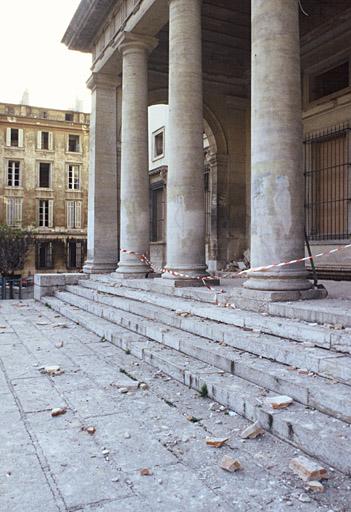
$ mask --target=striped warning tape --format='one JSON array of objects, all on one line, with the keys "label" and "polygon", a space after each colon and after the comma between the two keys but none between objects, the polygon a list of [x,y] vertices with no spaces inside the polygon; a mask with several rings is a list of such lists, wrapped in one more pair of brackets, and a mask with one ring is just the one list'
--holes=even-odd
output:
[{"label": "striped warning tape", "polygon": [[[349,244],[312,256],[308,256],[303,258],[291,260],[270,265],[250,268],[234,273],[233,272],[224,274],[222,272],[220,278],[228,278],[239,277],[249,273],[269,270],[273,268],[277,268],[311,260],[339,252],[351,248],[351,244]],[[145,255],[122,248],[120,252],[137,257],[141,261],[147,264],[153,271],[160,273],[168,273],[176,277],[195,279],[202,281],[205,286],[210,290],[215,292],[215,295],[226,292],[222,289],[218,290],[210,285],[210,281],[219,278],[216,276],[197,276],[195,277],[185,273],[181,273],[167,268],[168,267],[158,267],[152,263]],[[235,308],[235,304],[225,303],[224,307],[231,307]],[[216,296],[215,301],[218,304]]]}]

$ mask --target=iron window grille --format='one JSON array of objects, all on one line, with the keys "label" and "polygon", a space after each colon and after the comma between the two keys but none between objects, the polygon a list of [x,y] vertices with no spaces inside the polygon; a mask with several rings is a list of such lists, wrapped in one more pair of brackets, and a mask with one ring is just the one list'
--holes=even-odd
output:
[{"label": "iron window grille", "polygon": [[304,141],[305,206],[305,218],[306,232],[309,239],[315,241],[336,240],[349,240],[351,236],[351,196],[350,127],[348,122],[319,132],[307,135]]}]

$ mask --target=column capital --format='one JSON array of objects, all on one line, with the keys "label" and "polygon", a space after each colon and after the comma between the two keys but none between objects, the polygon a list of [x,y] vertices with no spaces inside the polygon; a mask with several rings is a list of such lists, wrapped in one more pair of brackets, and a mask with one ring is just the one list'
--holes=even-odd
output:
[{"label": "column capital", "polygon": [[93,72],[86,82],[87,87],[93,92],[97,87],[106,88],[113,89],[111,88],[116,88],[121,84],[121,80],[118,76],[97,72]]},{"label": "column capital", "polygon": [[132,50],[132,51],[139,50],[146,51],[150,53],[157,47],[158,43],[158,39],[154,37],[150,36],[133,33],[124,31],[120,35],[116,41],[116,45],[119,51],[123,54],[127,51]]}]

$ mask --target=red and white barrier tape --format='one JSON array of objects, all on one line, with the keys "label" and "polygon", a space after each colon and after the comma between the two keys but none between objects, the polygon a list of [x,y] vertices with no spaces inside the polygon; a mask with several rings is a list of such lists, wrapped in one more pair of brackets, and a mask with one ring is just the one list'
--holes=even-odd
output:
[{"label": "red and white barrier tape", "polygon": [[[210,281],[217,279],[216,276],[193,276],[175,271],[166,268],[154,266],[149,259],[143,254],[142,254],[122,248],[120,252],[137,257],[141,261],[145,263],[153,270],[160,273],[168,273],[176,277],[195,279],[202,281],[205,286],[210,290],[215,292],[216,295],[220,293],[225,293],[224,289],[217,290],[209,284]],[[250,268],[234,273],[221,274],[221,278],[227,278],[239,277],[245,274],[252,272],[266,271],[267,270],[278,267],[282,267],[318,258],[342,251],[351,248],[351,244],[348,244],[313,256],[309,256],[302,258],[265,266]],[[235,307],[235,304],[223,304],[227,307]],[[217,298],[215,298],[215,302],[217,303]]]}]

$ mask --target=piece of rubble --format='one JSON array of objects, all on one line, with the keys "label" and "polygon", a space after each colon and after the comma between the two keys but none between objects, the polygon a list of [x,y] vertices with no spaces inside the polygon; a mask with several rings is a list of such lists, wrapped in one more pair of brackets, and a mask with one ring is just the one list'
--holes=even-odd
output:
[{"label": "piece of rubble", "polygon": [[322,483],[318,481],[312,480],[307,483],[307,490],[309,490],[315,492],[319,492],[323,493],[325,489]]},{"label": "piece of rubble", "polygon": [[122,388],[119,388],[119,393],[123,394],[127,394],[128,392],[128,388],[124,387],[120,387]]},{"label": "piece of rubble", "polygon": [[115,383],[111,383],[111,386],[116,387],[119,391],[121,394],[131,391],[137,391],[139,388],[139,382],[135,381],[135,382],[130,381],[132,382],[129,384],[124,383],[122,384]]},{"label": "piece of rubble", "polygon": [[49,323],[45,321],[39,321],[35,323],[40,326],[44,326],[49,325]]},{"label": "piece of rubble", "polygon": [[311,502],[311,498],[306,494],[305,493],[301,493],[298,497],[298,500],[304,503],[309,503]]},{"label": "piece of rubble", "polygon": [[126,439],[130,439],[131,438],[131,434],[128,432],[127,431],[124,435],[125,440]]},{"label": "piece of rubble", "polygon": [[317,463],[303,456],[301,456],[291,459],[289,464],[289,468],[303,480],[306,481],[316,481],[328,478],[327,470],[323,467]]},{"label": "piece of rubble", "polygon": [[281,409],[286,408],[293,403],[293,399],[289,396],[281,395],[282,396],[267,397],[264,401],[274,409]]},{"label": "piece of rubble", "polygon": [[191,316],[191,313],[184,311],[182,311],[178,310],[177,312],[176,310],[176,314],[177,316],[186,317]]},{"label": "piece of rubble", "polygon": [[64,407],[60,407],[58,408],[53,408],[51,412],[51,416],[54,417],[65,414],[67,411],[68,410]]},{"label": "piece of rubble", "polygon": [[56,365],[51,365],[53,366],[47,366],[40,368],[41,373],[46,374],[50,376],[56,376],[61,375],[65,372],[64,371],[60,366]]},{"label": "piece of rubble", "polygon": [[225,470],[229,472],[233,473],[241,469],[241,465],[239,460],[238,459],[234,459],[228,455],[224,455],[219,464],[220,467]]},{"label": "piece of rubble", "polygon": [[140,382],[139,388],[142,390],[148,390],[149,388],[148,384],[143,382],[141,384]]},{"label": "piece of rubble", "polygon": [[309,373],[309,370],[304,368],[305,369],[298,369],[297,372],[299,375],[309,375],[310,371]]},{"label": "piece of rubble", "polygon": [[57,349],[63,348],[64,344],[64,342],[62,341],[60,341],[56,343],[55,346]]},{"label": "piece of rubble", "polygon": [[264,434],[264,429],[260,426],[259,422],[256,422],[246,428],[241,434],[240,437],[243,439],[254,439],[263,434]]},{"label": "piece of rubble", "polygon": [[219,448],[223,446],[229,439],[228,437],[224,438],[211,438],[207,437],[206,439],[206,443],[207,445],[212,447]]},{"label": "piece of rubble", "polygon": [[93,426],[89,426],[87,427],[82,427],[82,430],[85,431],[91,435],[94,435],[96,431],[96,428]]},{"label": "piece of rubble", "polygon": [[139,472],[141,476],[151,476],[153,474],[151,470],[148,468],[143,468],[139,470]]}]

